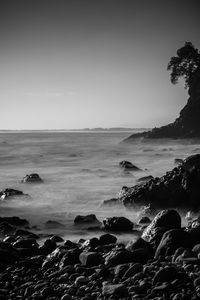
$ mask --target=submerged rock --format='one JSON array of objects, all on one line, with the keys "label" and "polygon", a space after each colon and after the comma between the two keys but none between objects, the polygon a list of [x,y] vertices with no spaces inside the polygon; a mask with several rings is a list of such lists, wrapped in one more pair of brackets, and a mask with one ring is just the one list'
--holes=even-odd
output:
[{"label": "submerged rock", "polygon": [[138,179],[137,181],[140,182],[144,182],[149,181],[155,178],[151,175],[148,176],[145,176]]},{"label": "submerged rock", "polygon": [[25,227],[29,226],[29,221],[25,219],[20,218],[16,216],[12,216],[14,217],[0,217],[0,223],[5,222],[9,223],[9,224],[14,226]]},{"label": "submerged rock", "polygon": [[127,161],[123,160],[125,161],[121,161],[119,164],[120,167],[126,170],[135,170],[136,171],[141,170],[141,169],[131,163],[132,162]]},{"label": "submerged rock", "polygon": [[21,191],[15,189],[7,188],[3,190],[0,193],[0,199],[2,200],[6,200],[8,198],[16,196],[21,196],[26,195]]},{"label": "submerged rock", "polygon": [[48,220],[45,224],[45,227],[49,229],[58,228],[66,228],[64,227],[66,226],[61,223],[57,221],[52,220]]},{"label": "submerged rock", "polygon": [[36,173],[31,173],[33,174],[27,175],[22,179],[23,184],[24,183],[42,183],[43,181],[40,176]]}]

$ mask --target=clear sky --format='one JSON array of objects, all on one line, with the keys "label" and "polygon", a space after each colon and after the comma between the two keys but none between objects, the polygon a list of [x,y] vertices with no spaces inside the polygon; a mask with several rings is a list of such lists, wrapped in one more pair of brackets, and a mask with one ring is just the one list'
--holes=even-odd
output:
[{"label": "clear sky", "polygon": [[0,129],[63,129],[93,127],[112,127],[116,126],[135,127],[151,127],[163,125],[173,121],[177,117],[180,110],[186,103],[188,97],[182,83],[174,86],[170,83],[170,73],[166,70],[170,57],[176,54],[176,50],[187,41],[191,41],[196,47],[200,49],[200,20],[199,16],[200,6],[200,0],[66,0],[0,0]]}]

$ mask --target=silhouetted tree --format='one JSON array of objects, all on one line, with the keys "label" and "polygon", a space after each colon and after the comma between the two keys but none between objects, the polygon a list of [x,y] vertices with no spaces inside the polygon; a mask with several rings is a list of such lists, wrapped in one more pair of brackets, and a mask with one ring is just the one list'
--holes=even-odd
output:
[{"label": "silhouetted tree", "polygon": [[179,78],[183,77],[185,81],[185,88],[188,88],[192,82],[194,76],[196,71],[200,68],[200,52],[195,48],[191,42],[186,42],[184,46],[177,50],[177,55],[171,58],[171,59],[168,65],[167,70],[171,71],[171,81],[174,85],[175,84],[177,83]]}]

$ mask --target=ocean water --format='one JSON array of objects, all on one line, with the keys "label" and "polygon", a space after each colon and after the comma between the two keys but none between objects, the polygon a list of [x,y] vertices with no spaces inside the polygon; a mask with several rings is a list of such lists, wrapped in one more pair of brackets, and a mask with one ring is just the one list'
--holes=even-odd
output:
[{"label": "ocean water", "polygon": [[[99,220],[111,216],[124,216],[135,222],[138,212],[122,207],[112,207],[102,206],[103,200],[115,197],[123,185],[132,186],[136,184],[138,178],[149,175],[160,176],[174,167],[174,158],[183,158],[196,153],[200,153],[200,141],[194,140],[179,140],[135,141],[129,144],[120,142],[129,136],[131,132],[57,132],[21,132],[0,132],[0,189],[9,188],[19,189],[31,196],[16,198],[0,202],[0,216],[11,216],[15,215],[27,218],[31,224],[38,227],[39,232],[49,232],[45,227],[45,222],[49,220],[59,221],[66,226],[62,229],[51,229],[50,232],[59,233],[66,238],[75,239],[101,234],[99,232],[89,232],[73,224],[75,215],[95,213]],[[44,179],[44,184],[25,184],[20,182],[24,175],[37,172]],[[119,161],[128,160],[139,167],[143,171],[131,172],[124,172],[119,166]]]}]

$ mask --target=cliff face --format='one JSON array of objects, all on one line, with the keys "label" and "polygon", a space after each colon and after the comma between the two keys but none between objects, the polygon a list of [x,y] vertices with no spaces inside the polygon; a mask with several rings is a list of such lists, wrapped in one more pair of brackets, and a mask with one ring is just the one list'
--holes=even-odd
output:
[{"label": "cliff face", "polygon": [[163,126],[159,128],[155,128],[150,131],[140,133],[131,135],[127,140],[129,140],[140,137],[149,138],[187,138],[200,137],[200,72],[196,73],[191,85],[188,91],[189,97],[188,101],[184,108],[181,111],[179,116],[173,123]]}]

